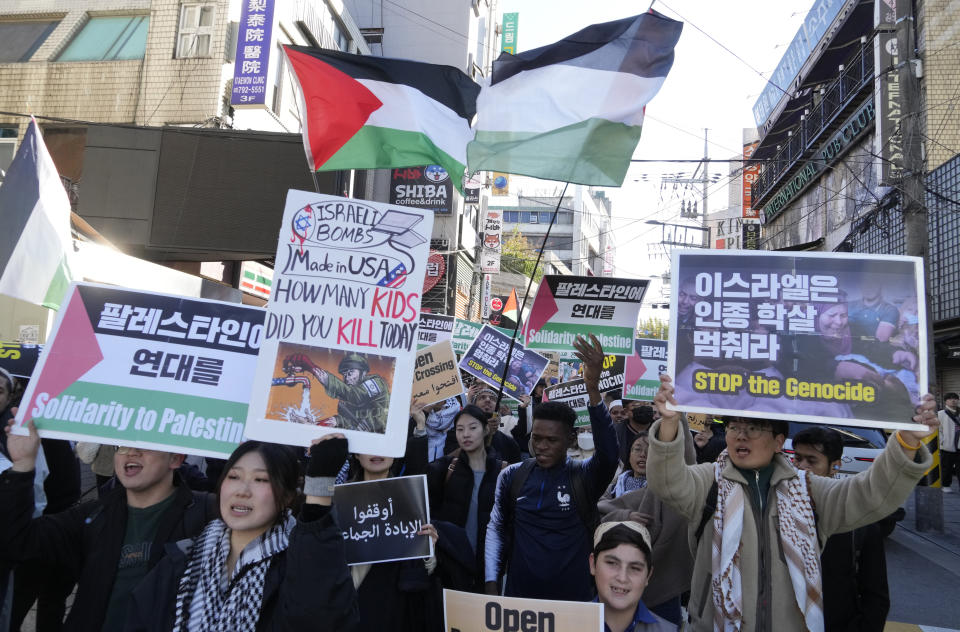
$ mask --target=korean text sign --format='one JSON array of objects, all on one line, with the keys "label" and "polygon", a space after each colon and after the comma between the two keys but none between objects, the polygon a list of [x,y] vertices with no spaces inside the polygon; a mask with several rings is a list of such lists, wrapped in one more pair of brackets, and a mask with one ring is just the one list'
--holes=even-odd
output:
[{"label": "korean text sign", "polygon": [[626,357],[623,394],[623,399],[645,401],[652,401],[660,385],[659,375],[667,371],[667,341],[655,339],[635,339],[635,354]]},{"label": "korean text sign", "polygon": [[573,342],[578,334],[587,337],[591,333],[598,338],[607,354],[628,355],[633,353],[633,341],[641,301],[647,286],[647,280],[594,277],[543,276],[524,328],[523,341],[527,348],[567,351],[574,350]]},{"label": "korean text sign", "polygon": [[[459,364],[460,368],[496,389],[500,388],[510,348],[510,336],[501,332],[489,325],[485,325],[469,349],[463,356]],[[522,395],[529,395],[545,370],[548,361],[545,357],[524,348],[522,344],[516,341],[510,354],[509,365],[502,393],[517,400]]]},{"label": "korean text sign", "polygon": [[889,428],[913,428],[911,419],[927,384],[924,291],[920,259],[911,257],[773,252],[755,255],[674,251],[673,268],[678,287],[671,300],[671,335],[668,363],[680,409],[686,411]]},{"label": "korean text sign", "polygon": [[273,283],[246,430],[251,438],[296,445],[308,445],[312,439],[329,432],[343,432],[357,452],[399,457],[404,453],[423,283],[433,217],[432,211],[291,190],[288,195],[279,237]]},{"label": "korean text sign", "polygon": [[413,387],[413,399],[426,405],[445,400],[463,393],[463,386],[456,359],[451,342],[447,340],[421,350],[417,353]]},{"label": "korean text sign", "polygon": [[[544,390],[544,401],[562,401],[572,407],[577,414],[576,426],[589,426],[590,422],[588,410],[589,400],[584,380],[580,377],[565,382],[549,386]],[[620,389],[624,383],[624,370],[625,360],[624,356],[606,355],[604,361],[599,380],[599,388],[602,393]]]},{"label": "korean text sign", "polygon": [[419,321],[417,346],[419,350],[429,346],[451,339],[454,329],[455,317],[446,315],[426,313],[421,313]]},{"label": "korean text sign", "polygon": [[596,602],[579,602],[527,599],[485,595],[444,589],[445,632],[497,632],[511,630],[519,632],[527,630],[557,632],[604,632],[603,605]]},{"label": "korean text sign", "polygon": [[248,400],[263,332],[264,313],[262,309],[214,301],[135,291],[77,282],[69,289],[64,308],[59,311],[52,335],[24,397],[18,416],[18,431],[26,433],[24,425],[33,418],[42,436],[204,455],[226,458],[243,439]]},{"label": "korean text sign", "polygon": [[[462,319],[456,318],[452,335],[452,340],[455,352],[462,356],[470,347],[479,335],[485,325]],[[508,338],[513,336],[513,330],[489,325],[495,330],[507,336]]]},{"label": "korean text sign", "polygon": [[344,538],[346,559],[348,564],[372,563],[417,558],[425,558],[433,555],[433,545],[429,536],[417,534],[421,527],[430,522],[426,477],[420,475],[337,485],[333,497],[333,507]]},{"label": "korean text sign", "polygon": [[272,43],[272,34],[274,7],[275,0],[241,0],[241,13],[238,32],[231,100],[232,106],[263,106],[266,102],[267,79]]}]

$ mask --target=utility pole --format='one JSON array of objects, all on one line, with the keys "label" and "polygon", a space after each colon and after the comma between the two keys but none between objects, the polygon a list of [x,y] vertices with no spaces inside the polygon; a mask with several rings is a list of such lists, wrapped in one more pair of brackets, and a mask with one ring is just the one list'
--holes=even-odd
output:
[{"label": "utility pole", "polygon": [[708,138],[708,129],[704,128],[704,144],[703,171],[701,176],[702,194],[702,221],[701,225],[703,229],[703,248],[710,248],[709,239],[710,232],[707,225],[708,203],[708,188],[709,178],[708,169],[709,161]]},{"label": "utility pole", "polygon": [[[901,103],[900,133],[903,141],[902,179],[899,186],[903,216],[906,254],[923,258],[924,285],[927,289],[926,302],[927,371],[930,382],[935,382],[935,369],[931,306],[930,302],[928,213],[925,201],[925,173],[921,135],[919,78],[921,66],[916,54],[915,25],[912,0],[896,0],[896,29],[898,56],[898,73]],[[915,494],[916,526],[919,531],[937,530],[943,532],[944,526],[942,490],[938,487],[918,486]]]}]

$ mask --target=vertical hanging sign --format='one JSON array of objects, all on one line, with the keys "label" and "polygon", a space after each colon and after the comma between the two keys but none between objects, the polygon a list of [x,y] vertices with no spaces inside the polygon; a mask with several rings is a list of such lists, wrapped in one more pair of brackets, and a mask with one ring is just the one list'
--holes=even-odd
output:
[{"label": "vertical hanging sign", "polygon": [[274,0],[242,0],[241,13],[238,31],[231,99],[231,106],[264,106],[266,101],[267,78],[272,41],[272,33],[274,6]]},{"label": "vertical hanging sign", "polygon": [[480,264],[481,272],[488,274],[500,273],[500,260],[502,248],[502,221],[503,211],[498,209],[488,209],[484,218]]}]

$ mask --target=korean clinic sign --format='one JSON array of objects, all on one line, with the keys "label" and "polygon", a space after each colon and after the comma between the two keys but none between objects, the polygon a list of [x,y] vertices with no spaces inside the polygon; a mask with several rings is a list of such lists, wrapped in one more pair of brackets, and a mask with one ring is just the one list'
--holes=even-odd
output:
[{"label": "korean clinic sign", "polygon": [[271,50],[274,4],[275,0],[242,0],[241,15],[239,24],[231,100],[231,106],[262,106],[266,104],[267,77]]}]

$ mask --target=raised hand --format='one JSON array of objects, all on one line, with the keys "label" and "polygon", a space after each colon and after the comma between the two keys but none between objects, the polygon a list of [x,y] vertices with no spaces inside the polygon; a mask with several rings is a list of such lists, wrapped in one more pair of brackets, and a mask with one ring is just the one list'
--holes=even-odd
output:
[{"label": "raised hand", "polygon": [[927,437],[939,429],[939,421],[936,414],[937,406],[933,395],[928,393],[923,396],[920,406],[916,407],[916,414],[912,419],[918,426],[918,430],[902,430],[898,431],[902,439],[918,448],[923,439]]},{"label": "raised hand", "polygon": [[[7,436],[7,449],[12,465],[12,470],[19,472],[29,472],[34,470],[40,444],[40,439],[32,419],[28,424],[29,436],[17,435],[11,432],[15,423],[15,419],[11,419],[5,429]],[[12,408],[11,413],[16,416],[17,408]]]},{"label": "raised hand", "polygon": [[589,395],[591,406],[600,403],[599,381],[603,366],[605,355],[600,342],[594,335],[590,333],[589,341],[578,335],[572,344],[576,349],[576,356],[581,360],[583,368],[583,379]]}]

